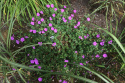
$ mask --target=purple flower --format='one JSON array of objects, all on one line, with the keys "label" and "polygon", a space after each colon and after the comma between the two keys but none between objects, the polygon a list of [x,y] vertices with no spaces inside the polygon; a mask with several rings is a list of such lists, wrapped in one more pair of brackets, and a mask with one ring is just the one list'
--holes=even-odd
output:
[{"label": "purple flower", "polygon": [[112,40],[111,40],[107,42],[109,43],[107,44],[112,44]]},{"label": "purple flower", "polygon": [[34,25],[34,22],[31,22],[31,25]]},{"label": "purple flower", "polygon": [[37,16],[40,16],[40,13],[37,13]]},{"label": "purple flower", "polygon": [[12,70],[17,70],[13,68]]},{"label": "purple flower", "polygon": [[64,60],[64,62],[68,62],[68,60]]},{"label": "purple flower", "polygon": [[55,17],[55,14],[52,14],[53,17]]},{"label": "purple flower", "polygon": [[80,22],[78,20],[77,26],[81,25],[80,24]]},{"label": "purple flower", "polygon": [[107,54],[103,54],[103,57],[106,58],[107,56]]},{"label": "purple flower", "polygon": [[78,53],[76,50],[75,53]]},{"label": "purple flower", "polygon": [[41,76],[40,78],[39,76],[38,81],[41,82],[42,80]]},{"label": "purple flower", "polygon": [[49,27],[53,26],[51,25],[53,24],[49,23]]},{"label": "purple flower", "polygon": [[35,49],[35,46],[33,46],[33,49]]},{"label": "purple flower", "polygon": [[94,57],[99,58],[100,56],[98,54]]},{"label": "purple flower", "polygon": [[49,20],[52,20],[51,16],[50,18],[49,16]]},{"label": "purple flower", "polygon": [[42,34],[45,33],[42,29],[42,33],[41,31]]},{"label": "purple flower", "polygon": [[35,57],[34,61],[37,66],[39,64],[37,59]]},{"label": "purple flower", "polygon": [[57,8],[54,8],[54,11],[57,11]]},{"label": "purple flower", "polygon": [[88,16],[87,21],[90,21],[90,18]]},{"label": "purple flower", "polygon": [[54,6],[54,4],[51,4],[51,8],[55,7]]},{"label": "purple flower", "polygon": [[99,38],[100,36],[100,34],[96,34],[98,35],[95,37]]},{"label": "purple flower", "polygon": [[39,34],[43,33],[41,32],[40,30]]},{"label": "purple flower", "polygon": [[71,14],[72,17],[74,17],[74,14]]},{"label": "purple flower", "polygon": [[45,21],[44,20],[44,18],[41,18],[41,22]]},{"label": "purple flower", "polygon": [[87,37],[89,37],[89,34],[87,34]]},{"label": "purple flower", "polygon": [[66,65],[63,66],[66,67]]},{"label": "purple flower", "polygon": [[73,10],[74,13],[76,13],[76,10]]},{"label": "purple flower", "polygon": [[83,63],[78,63],[81,65],[83,65]]},{"label": "purple flower", "polygon": [[21,38],[20,41],[23,42],[26,40],[23,38]]},{"label": "purple flower", "polygon": [[85,58],[84,54],[83,56],[82,54],[82,58]]},{"label": "purple flower", "polygon": [[43,11],[40,11],[41,14],[43,14]]},{"label": "purple flower", "polygon": [[62,83],[68,83],[65,79]]},{"label": "purple flower", "polygon": [[93,42],[93,45],[96,46],[98,44],[95,42]]},{"label": "purple flower", "polygon": [[35,32],[36,34],[36,30],[32,30],[34,34]]},{"label": "purple flower", "polygon": [[54,33],[57,33],[57,29],[54,29]]},{"label": "purple flower", "polygon": [[84,36],[84,39],[88,38],[86,37],[88,36]]},{"label": "purple flower", "polygon": [[51,30],[54,30],[54,27],[51,27]]},{"label": "purple flower", "polygon": [[25,38],[30,38],[27,36],[25,36]]},{"label": "purple flower", "polygon": [[30,63],[34,63],[34,60],[30,60]]},{"label": "purple flower", "polygon": [[103,46],[104,46],[104,42],[100,42],[100,45]]},{"label": "purple flower", "polygon": [[59,82],[62,82],[62,80],[59,80]]},{"label": "purple flower", "polygon": [[47,8],[51,7],[49,6],[51,5],[46,5]]},{"label": "purple flower", "polygon": [[43,45],[42,44],[42,42],[38,42],[39,46]]},{"label": "purple flower", "polygon": [[52,45],[52,46],[56,46],[56,45],[55,41]]},{"label": "purple flower", "polygon": [[14,40],[14,38],[15,37],[11,36],[11,40]]},{"label": "purple flower", "polygon": [[34,30],[30,29],[30,33],[31,32]]},{"label": "purple flower", "polygon": [[80,35],[79,38],[79,39],[83,39]]},{"label": "purple flower", "polygon": [[72,20],[72,17],[70,16],[67,18],[70,20]]},{"label": "purple flower", "polygon": [[26,55],[29,56],[29,54]]},{"label": "purple flower", "polygon": [[77,26],[74,26],[74,28],[77,28]]},{"label": "purple flower", "polygon": [[41,66],[38,66],[39,69],[41,69]]},{"label": "purple flower", "polygon": [[61,9],[62,14],[64,11],[64,9]]},{"label": "purple flower", "polygon": [[66,8],[65,4],[64,7],[65,8]]},{"label": "purple flower", "polygon": [[44,31],[47,31],[47,28],[44,28]]},{"label": "purple flower", "polygon": [[32,21],[35,21],[35,19],[36,18],[32,17]]},{"label": "purple flower", "polygon": [[19,44],[19,40],[16,40],[16,43]]},{"label": "purple flower", "polygon": [[41,21],[38,21],[38,24],[41,24]]}]

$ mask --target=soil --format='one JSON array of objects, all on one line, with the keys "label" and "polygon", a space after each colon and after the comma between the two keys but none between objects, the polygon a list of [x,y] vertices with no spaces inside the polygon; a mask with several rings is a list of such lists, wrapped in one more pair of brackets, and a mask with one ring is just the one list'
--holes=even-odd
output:
[{"label": "soil", "polygon": [[[71,9],[72,8],[77,10],[77,13],[75,15],[75,19],[79,19],[83,17],[87,14],[90,14],[92,12],[91,9],[90,5],[89,4],[89,0],[69,0],[69,1],[71,5]],[[90,23],[93,23],[105,29],[107,29],[106,26],[105,14],[103,13],[95,13],[94,15],[90,17],[91,19]],[[7,38],[7,26],[4,26],[2,30],[2,33],[5,39]],[[119,36],[119,35],[123,29],[123,28],[125,25],[120,25],[119,24],[118,33],[117,31],[117,36]],[[115,21],[112,21],[113,31],[113,35],[115,31],[115,25],[116,27]],[[84,25],[87,26],[89,28],[96,29],[94,28],[98,28],[90,24],[88,25]],[[108,77],[112,78],[111,79],[115,81],[115,79],[112,75]],[[100,67],[100,71],[104,72],[106,70],[102,70]],[[108,26],[108,31],[110,31],[110,26]],[[12,81],[11,83],[15,82],[11,80],[13,80],[13,78],[9,79]],[[56,81],[57,82],[51,82],[54,83],[58,83],[56,79],[54,78]],[[67,3],[63,2],[61,3],[65,4]],[[121,81],[124,81],[122,78]],[[70,6],[66,6],[69,7],[70,7]],[[18,75],[17,77],[19,78]],[[122,23],[124,24],[124,22]],[[111,56],[110,58],[112,58]],[[0,83],[2,83],[1,81]],[[109,22],[109,19],[108,20]],[[119,78],[120,80],[120,77]]]}]

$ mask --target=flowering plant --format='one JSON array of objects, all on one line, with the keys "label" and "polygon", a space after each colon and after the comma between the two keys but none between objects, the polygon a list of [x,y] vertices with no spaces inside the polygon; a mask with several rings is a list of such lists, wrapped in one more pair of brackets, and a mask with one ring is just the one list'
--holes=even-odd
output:
[{"label": "flowering plant", "polygon": [[[16,56],[18,57],[17,60],[23,59],[25,59],[21,61],[24,62],[25,60],[25,64],[31,66],[38,67],[39,69],[48,70],[52,72],[56,71],[60,72],[78,74],[76,75],[81,75],[81,71],[83,73],[81,68],[77,68],[74,66],[66,64],[69,62],[72,63],[76,63],[85,66],[89,66],[88,64],[93,62],[96,61],[97,63],[98,59],[100,59],[104,58],[104,59],[108,57],[107,52],[109,52],[111,49],[112,48],[108,49],[108,45],[109,47],[113,42],[111,38],[107,38],[105,39],[104,33],[99,33],[96,29],[96,31],[86,28],[80,19],[78,20],[77,21],[74,17],[77,12],[77,10],[69,10],[65,5],[62,9],[56,8],[55,8],[53,4],[50,5],[46,5],[47,9],[45,10],[51,14],[49,15],[44,15],[44,13],[45,12],[41,11],[38,13],[37,14],[37,18],[32,17],[32,19],[31,23],[27,24],[32,28],[29,31],[29,33],[25,33],[20,35],[17,35],[21,32],[17,33],[15,31],[14,35],[11,36],[11,40],[16,43],[17,47],[20,44],[26,45],[35,44],[39,44],[25,49],[23,54],[20,55],[22,56]],[[37,72],[37,76],[39,76],[38,81],[46,81],[44,80],[48,78],[41,79],[41,73],[39,72]],[[20,39],[16,40],[14,39],[15,35]],[[90,18],[87,18],[87,21],[91,21]],[[64,77],[62,78],[67,80],[66,77]],[[86,19],[82,19],[85,21],[86,21]],[[27,58],[24,57],[28,56],[27,57]],[[50,44],[45,44],[48,43]]]}]

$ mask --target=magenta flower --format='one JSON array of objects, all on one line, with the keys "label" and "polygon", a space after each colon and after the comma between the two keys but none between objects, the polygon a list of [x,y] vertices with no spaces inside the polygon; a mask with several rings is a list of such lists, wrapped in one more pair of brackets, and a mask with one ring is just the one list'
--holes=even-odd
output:
[{"label": "magenta flower", "polygon": [[42,33],[41,31],[42,34],[45,33],[42,29]]},{"label": "magenta flower", "polygon": [[57,29],[54,29],[54,33],[57,33]]},{"label": "magenta flower", "polygon": [[95,42],[93,42],[93,45],[96,46],[98,44]]},{"label": "magenta flower", "polygon": [[88,16],[87,21],[90,21],[90,18]]},{"label": "magenta flower", "polygon": [[38,24],[41,24],[41,21],[38,21]]},{"label": "magenta flower", "polygon": [[54,6],[54,4],[51,4],[51,8],[55,7]]},{"label": "magenta flower", "polygon": [[57,11],[57,8],[54,8],[54,11]]},{"label": "magenta flower", "polygon": [[25,38],[30,38],[27,36],[25,36]]},{"label": "magenta flower", "polygon": [[59,80],[59,82],[62,82],[62,80]]},{"label": "magenta flower", "polygon": [[35,19],[36,18],[32,17],[32,21],[35,21]]},{"label": "magenta flower", "polygon": [[14,40],[14,38],[15,37],[11,36],[11,40]]},{"label": "magenta flower", "polygon": [[19,44],[20,43],[19,40],[16,40],[16,43]]},{"label": "magenta flower", "polygon": [[53,24],[49,23],[49,27],[53,26],[51,25]]},{"label": "magenta flower", "polygon": [[41,82],[42,80],[41,76],[40,78],[39,76],[38,81]]},{"label": "magenta flower", "polygon": [[103,41],[99,43],[101,44],[99,45],[104,46],[104,42]]},{"label": "magenta flower", "polygon": [[44,18],[41,18],[41,22],[45,21],[44,20]]},{"label": "magenta flower", "polygon": [[83,63],[78,63],[81,65],[83,65]]},{"label": "magenta flower", "polygon": [[88,36],[84,36],[84,39],[88,38],[86,37]]},{"label": "magenta flower", "polygon": [[106,58],[107,56],[107,54],[103,54],[103,57]]},{"label": "magenta flower", "polygon": [[64,62],[68,62],[68,60],[64,60]]},{"label": "magenta flower", "polygon": [[94,57],[99,58],[100,56],[98,54]]},{"label": "magenta flower", "polygon": [[34,30],[30,29],[30,33],[31,32]]},{"label": "magenta flower", "polygon": [[81,25],[80,24],[80,22],[78,20],[77,26]]},{"label": "magenta flower", "polygon": [[83,39],[80,35],[79,38],[79,39]]},{"label": "magenta flower", "polygon": [[74,26],[74,28],[77,28],[77,26]]},{"label": "magenta flower", "polygon": [[99,38],[100,36],[100,34],[96,34],[98,35],[95,37]]},{"label": "magenta flower", "polygon": [[26,40],[23,38],[21,38],[20,41],[23,42]]},{"label": "magenta flower", "polygon": [[66,67],[66,65],[63,66]]},{"label": "magenta flower", "polygon": [[53,17],[55,17],[55,14],[52,14]]},{"label": "magenta flower", "polygon": [[55,41],[52,45],[52,46],[56,46],[56,45]]},{"label": "magenta flower", "polygon": [[40,30],[39,34],[43,33],[41,32]]},{"label": "magenta flower", "polygon": [[40,11],[41,14],[43,14],[43,11]]},{"label": "magenta flower", "polygon": [[49,16],[49,20],[52,20],[51,16],[50,18]]},{"label": "magenta flower", "polygon": [[34,25],[34,22],[31,22],[31,25]]},{"label": "magenta flower", "polygon": [[76,10],[73,10],[74,13],[76,13]]},{"label": "magenta flower", "polygon": [[54,27],[51,27],[51,30],[54,30]]},{"label": "magenta flower", "polygon": [[74,14],[71,14],[71,17],[74,17]]},{"label": "magenta flower", "polygon": [[75,53],[78,53],[76,50]]},{"label": "magenta flower", "polygon": [[67,18],[70,20],[72,20],[72,17],[70,16]]},{"label": "magenta flower", "polygon": [[62,83],[68,83],[65,79]]},{"label": "magenta flower", "polygon": [[17,70],[13,68],[12,70]]},{"label": "magenta flower", "polygon": [[64,9],[61,9],[62,14],[64,11]]},{"label": "magenta flower", "polygon": [[35,32],[36,34],[36,30],[32,30],[34,34]]},{"label": "magenta flower", "polygon": [[37,13],[37,16],[40,16],[40,13]]},{"label": "magenta flower", "polygon": [[41,69],[41,66],[38,66],[39,69]]},{"label": "magenta flower", "polygon": [[46,5],[47,8],[51,7],[49,6],[51,5]]},{"label": "magenta flower", "polygon": [[47,28],[44,28],[44,31],[47,31]]},{"label": "magenta flower", "polygon": [[33,46],[33,49],[35,49],[35,46]]},{"label": "magenta flower", "polygon": [[82,58],[85,58],[84,54],[83,56],[82,54]]},{"label": "magenta flower", "polygon": [[64,7],[65,8],[66,8],[65,4]]},{"label": "magenta flower", "polygon": [[37,66],[39,64],[37,59],[35,57],[34,61]]},{"label": "magenta flower", "polygon": [[89,34],[87,34],[87,37],[89,37]]},{"label": "magenta flower", "polygon": [[29,56],[29,54],[26,55]]},{"label": "magenta flower", "polygon": [[107,44],[112,44],[112,40],[111,40],[107,42],[109,43]]},{"label": "magenta flower", "polygon": [[39,46],[43,45],[42,44],[42,42],[38,42]]},{"label": "magenta flower", "polygon": [[66,20],[62,20],[66,23],[68,21]]},{"label": "magenta flower", "polygon": [[33,65],[34,61],[35,60],[30,60],[30,64],[31,62]]}]

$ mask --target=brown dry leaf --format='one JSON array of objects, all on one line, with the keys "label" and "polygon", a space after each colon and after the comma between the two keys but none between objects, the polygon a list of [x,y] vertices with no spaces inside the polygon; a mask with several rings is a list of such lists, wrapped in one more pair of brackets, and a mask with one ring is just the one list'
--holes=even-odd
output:
[{"label": "brown dry leaf", "polygon": [[27,75],[30,75],[30,71],[27,71]]}]

